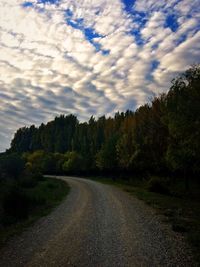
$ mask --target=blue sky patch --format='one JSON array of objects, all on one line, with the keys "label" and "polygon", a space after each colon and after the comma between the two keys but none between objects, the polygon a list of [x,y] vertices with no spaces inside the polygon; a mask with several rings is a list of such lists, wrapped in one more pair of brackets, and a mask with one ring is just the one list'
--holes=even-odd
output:
[{"label": "blue sky patch", "polygon": [[143,40],[140,32],[142,31],[140,30],[144,28],[147,21],[148,21],[147,16],[148,15],[143,12],[139,12],[132,9],[131,12],[131,18],[134,24],[138,25],[133,27],[135,28],[128,32],[135,37],[135,41],[137,44],[138,45],[142,45],[144,44],[144,40]]},{"label": "blue sky patch", "polygon": [[57,4],[61,1],[59,0],[38,0],[37,3],[39,4],[43,3],[41,4],[47,4],[45,3],[50,4]]},{"label": "blue sky patch", "polygon": [[105,55],[105,56],[110,54],[110,50],[101,50],[102,54]]},{"label": "blue sky patch", "polygon": [[65,15],[68,17],[72,17],[73,16],[73,12],[69,9],[65,10]]},{"label": "blue sky patch", "polygon": [[176,16],[173,14],[169,15],[168,15],[166,19],[165,26],[166,28],[170,28],[173,32],[176,32],[179,26],[177,20]]},{"label": "blue sky patch", "polygon": [[33,5],[33,3],[31,2],[27,2],[29,1],[22,3],[22,7],[28,8],[26,7],[32,7]]},{"label": "blue sky patch", "polygon": [[152,77],[154,71],[157,69],[160,63],[158,60],[153,60],[152,62],[151,60],[149,72],[147,73],[146,78],[147,79],[150,81],[153,79],[153,75]]},{"label": "blue sky patch", "polygon": [[153,60],[151,63],[151,71],[152,71],[156,70],[160,63],[158,60]]},{"label": "blue sky patch", "polygon": [[178,39],[177,37],[176,44],[177,46],[181,44],[183,42],[187,40],[187,36],[188,35],[185,34],[181,35]]},{"label": "blue sky patch", "polygon": [[90,28],[84,28],[84,32],[87,39],[90,40],[94,38],[98,38],[103,37],[103,36],[95,32],[94,29]]},{"label": "blue sky patch", "polygon": [[125,9],[127,12],[131,12],[132,9],[135,1],[131,0],[122,0],[123,3],[125,7]]},{"label": "blue sky patch", "polygon": [[95,49],[98,53],[100,51],[103,55],[107,55],[111,52],[108,50],[103,50],[101,44],[100,44],[92,39],[97,38],[101,38],[105,36],[99,34],[92,28],[86,27],[84,26],[84,22],[82,18],[73,20],[73,18],[72,20],[73,15],[72,11],[68,10],[65,13],[65,19],[67,24],[76,29],[77,29],[81,30],[84,35],[86,40],[90,42],[95,48]]},{"label": "blue sky patch", "polygon": [[142,37],[139,29],[135,29],[130,32],[130,33],[134,38],[135,36],[135,43],[140,46],[142,46],[144,43],[144,41]]},{"label": "blue sky patch", "polygon": [[[37,3],[38,4],[59,4],[60,0],[38,0]],[[33,7],[34,5],[34,3],[30,1],[24,1],[26,2],[22,3],[22,5],[24,8]]]}]

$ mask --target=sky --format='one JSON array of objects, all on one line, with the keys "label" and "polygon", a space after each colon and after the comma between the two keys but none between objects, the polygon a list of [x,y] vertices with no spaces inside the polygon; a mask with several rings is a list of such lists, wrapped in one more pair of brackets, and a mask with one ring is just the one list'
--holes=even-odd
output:
[{"label": "sky", "polygon": [[28,1],[16,0],[0,0],[0,151],[4,151],[9,145],[14,133],[19,127],[28,126],[32,124],[39,125],[48,121],[59,115],[72,113],[78,116],[79,121],[87,120],[91,115],[98,117],[104,114],[111,117],[116,111],[134,110],[151,99],[152,97],[168,90],[172,79],[192,65],[200,63],[200,5],[199,0],[94,0],[32,0]]}]

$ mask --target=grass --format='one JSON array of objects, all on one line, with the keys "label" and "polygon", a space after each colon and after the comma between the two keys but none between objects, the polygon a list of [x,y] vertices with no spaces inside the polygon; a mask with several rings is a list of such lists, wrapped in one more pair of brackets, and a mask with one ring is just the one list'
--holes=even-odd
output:
[{"label": "grass", "polygon": [[189,195],[184,195],[176,189],[172,194],[161,194],[153,192],[148,191],[146,183],[136,180],[131,183],[127,181],[120,180],[114,181],[110,179],[102,178],[93,178],[93,179],[106,184],[111,184],[119,187],[125,191],[136,197],[152,207],[155,208],[158,213],[164,215],[165,221],[170,224],[173,231],[181,233],[185,238],[186,241],[189,245],[193,251],[194,257],[200,266],[200,203],[199,198],[193,198]]},{"label": "grass", "polygon": [[35,187],[24,189],[26,194],[31,198],[35,200],[36,205],[32,208],[27,219],[5,226],[0,226],[0,246],[3,246],[9,238],[16,234],[20,233],[29,226],[33,224],[36,220],[46,215],[52,211],[52,209],[56,207],[64,198],[68,194],[69,190],[69,186],[64,181],[52,178],[44,178],[43,180],[38,182]]}]

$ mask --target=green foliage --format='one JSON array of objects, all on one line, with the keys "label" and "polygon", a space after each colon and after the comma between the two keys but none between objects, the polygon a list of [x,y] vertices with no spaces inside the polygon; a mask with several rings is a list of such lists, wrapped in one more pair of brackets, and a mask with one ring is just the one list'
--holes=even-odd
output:
[{"label": "green foliage", "polygon": [[169,132],[169,142],[166,155],[166,160],[172,170],[182,172],[186,182],[186,189],[188,189],[188,173],[199,173],[200,169],[200,103],[200,68],[196,66],[186,71],[186,73],[179,77],[174,80],[166,99],[166,112],[165,114],[168,126]]},{"label": "green foliage", "polygon": [[43,160],[45,156],[45,152],[41,150],[37,150],[32,153],[28,153],[25,155],[23,156],[25,157],[27,161],[27,165],[26,166],[30,171],[34,171],[41,172],[43,171]]},{"label": "green foliage", "polygon": [[47,125],[41,124],[40,128],[36,128],[33,124],[30,128],[25,127],[18,130],[15,134],[14,138],[11,143],[11,151],[20,153],[25,152],[32,152],[38,150],[43,150],[47,152],[60,152],[62,153],[72,149],[72,143],[71,143],[74,131],[78,122],[76,117],[73,115],[64,116],[62,114],[60,117],[56,117],[54,121],[47,123]]},{"label": "green foliage", "polygon": [[21,173],[22,173],[25,168],[25,163],[24,161],[18,154],[14,153],[12,154],[6,154],[2,157],[0,157],[0,166],[1,172],[5,174],[7,176],[11,178],[13,178],[17,179]]},{"label": "green foliage", "polygon": [[101,170],[114,171],[117,167],[117,158],[116,145],[117,137],[115,136],[111,137],[110,138],[102,147],[101,150],[97,153],[96,160],[97,167]]},{"label": "green foliage", "polygon": [[31,201],[30,197],[18,186],[16,185],[14,186],[13,186],[6,192],[5,193],[2,200],[3,216],[3,224],[7,224],[14,223],[19,220],[22,220],[28,217],[28,213],[31,205]]},{"label": "green foliage", "polygon": [[[40,175],[36,174],[36,171],[32,172],[32,167],[33,167],[31,163],[26,162],[25,156],[21,157],[20,155],[15,153],[9,154],[6,153],[0,156],[0,166],[1,171],[0,190],[0,224],[7,225],[12,224],[27,218],[32,207],[39,205],[35,198],[27,194],[27,189],[36,187],[40,179]],[[25,155],[30,156],[31,155]]]},{"label": "green foliage", "polygon": [[40,173],[46,173],[44,174],[53,173],[56,171],[56,164],[55,157],[53,153],[46,153],[46,152],[42,150],[38,150],[31,153],[26,153],[22,156],[26,159],[26,170],[32,173],[36,173],[36,176],[39,176]]},{"label": "green foliage", "polygon": [[71,152],[67,152],[65,155],[65,160],[62,166],[64,172],[67,173],[76,173],[82,170],[83,168],[83,160],[82,158],[77,152],[73,151]]},{"label": "green foliage", "polygon": [[120,168],[127,171],[129,170],[133,170],[133,158],[135,154],[136,150],[136,148],[134,142],[135,119],[134,113],[128,112],[125,117],[122,126],[122,134],[117,141],[116,148],[118,162],[119,168]]},{"label": "green foliage", "polygon": [[[23,188],[19,185],[10,185],[8,184],[0,185],[0,246],[4,244],[8,238],[22,231],[32,223],[39,218],[43,216],[48,214],[52,209],[52,208],[56,207],[67,194],[69,192],[69,188],[66,182],[57,179],[49,178],[44,178],[43,181],[39,181],[36,186],[28,188]],[[4,209],[2,206],[2,201],[3,203]]]},{"label": "green foliage", "polygon": [[163,194],[168,194],[170,193],[166,183],[167,182],[162,179],[163,178],[157,177],[151,177],[147,184],[147,189],[151,192],[153,192]]},{"label": "green foliage", "polygon": [[24,188],[31,188],[36,186],[38,182],[38,177],[34,177],[34,175],[31,175],[29,172],[29,175],[23,175],[21,179],[19,181],[19,185]]},{"label": "green foliage", "polygon": [[67,193],[69,189],[67,185],[62,181],[44,178],[41,173],[55,166],[55,162],[54,158],[58,157],[60,160],[60,156],[49,153],[40,150],[32,153],[27,152],[22,155],[15,153],[1,153],[0,156],[0,243],[8,237],[12,232],[10,229],[13,229],[13,233],[21,225],[28,224],[34,218],[47,214],[49,210],[57,204]]}]

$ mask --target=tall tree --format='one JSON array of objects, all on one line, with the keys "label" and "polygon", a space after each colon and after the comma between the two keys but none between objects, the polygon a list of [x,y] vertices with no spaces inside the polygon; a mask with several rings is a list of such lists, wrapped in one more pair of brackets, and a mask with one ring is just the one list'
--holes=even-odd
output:
[{"label": "tall tree", "polygon": [[189,172],[195,172],[199,171],[200,161],[200,68],[196,66],[187,71],[185,74],[179,77],[173,81],[173,84],[167,96],[167,113],[169,133],[170,136],[168,149],[167,154],[167,159],[171,167],[175,170],[183,171],[182,172],[185,179],[185,185],[188,190],[188,178]]}]

